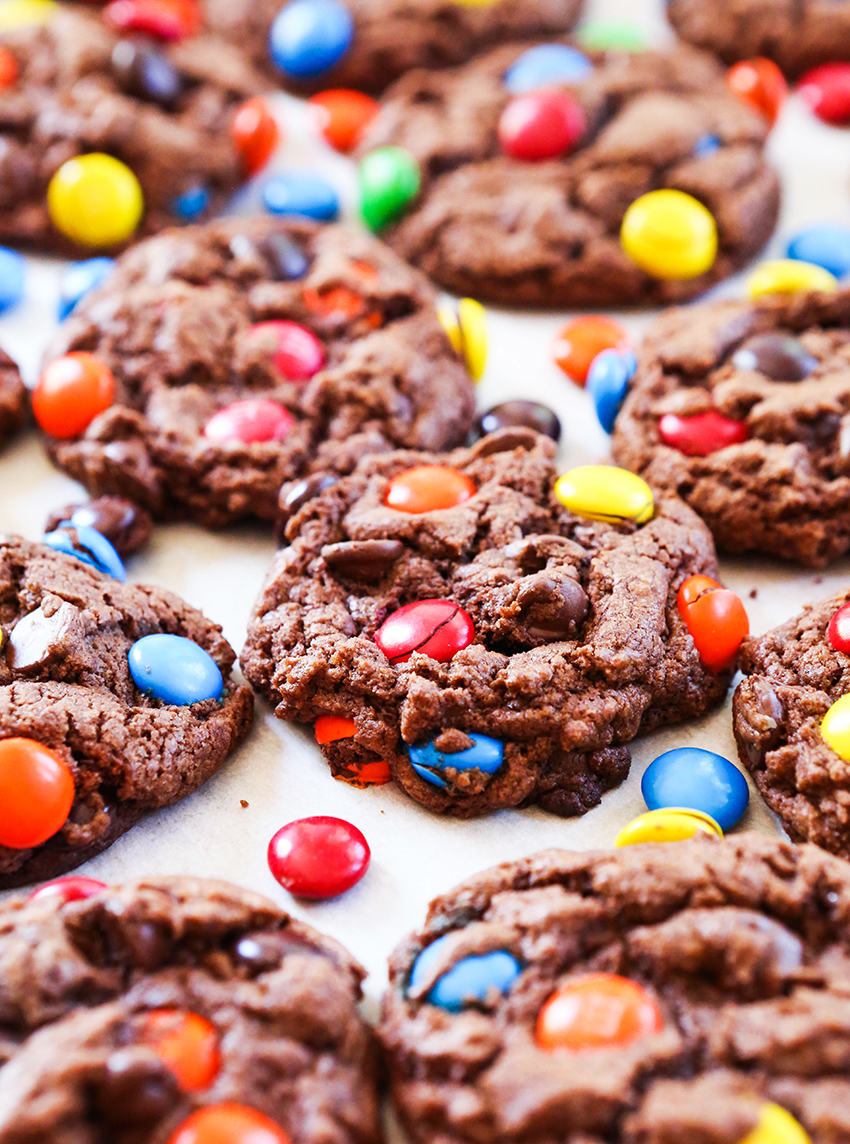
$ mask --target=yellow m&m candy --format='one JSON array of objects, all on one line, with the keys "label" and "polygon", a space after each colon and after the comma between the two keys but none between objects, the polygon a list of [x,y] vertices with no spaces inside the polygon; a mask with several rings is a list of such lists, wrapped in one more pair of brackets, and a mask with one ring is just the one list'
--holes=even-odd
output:
[{"label": "yellow m&m candy", "polygon": [[473,298],[462,298],[458,304],[457,313],[451,305],[446,304],[438,307],[438,318],[456,352],[463,355],[468,372],[475,382],[480,380],[486,368],[488,344],[487,321],[485,308]]},{"label": "yellow m&m candy", "polygon": [[837,701],[828,709],[821,723],[821,734],[825,742],[844,760],[850,761],[850,693]]},{"label": "yellow m&m candy", "polygon": [[674,189],[662,189],[645,194],[632,203],[624,216],[621,228],[621,245],[628,256],[645,272],[659,279],[682,280],[696,278],[709,270],[715,262],[718,246],[717,228],[714,218],[704,205],[690,195]]},{"label": "yellow m&m candy", "polygon": [[811,1144],[809,1136],[793,1116],[780,1106],[771,1102],[766,1102],[762,1108],[757,1126],[739,1144]]},{"label": "yellow m&m candy", "polygon": [[578,516],[609,523],[631,520],[639,524],[645,523],[652,518],[654,510],[653,494],[648,484],[636,474],[617,467],[601,465],[590,465],[576,468],[565,473],[555,484],[555,494],[566,508]]},{"label": "yellow m&m candy", "polygon": [[797,260],[786,259],[767,261],[759,265],[749,278],[747,284],[747,291],[750,298],[754,300],[765,295],[778,294],[792,294],[802,291],[834,292],[838,287],[838,282],[834,275],[824,268],[815,264]]},{"label": "yellow m&m candy", "polygon": [[0,0],[0,32],[8,31],[29,24],[42,24],[47,23],[58,9],[58,4],[53,0]]},{"label": "yellow m&m candy", "polygon": [[712,817],[702,812],[685,808],[677,808],[673,807],[650,811],[635,819],[621,830],[615,840],[615,847],[623,847],[636,844],[659,842],[672,842],[685,840],[693,837],[697,834],[707,834],[719,838],[723,838],[723,831]]},{"label": "yellow m&m candy", "polygon": [[91,153],[68,161],[55,173],[49,185],[47,199],[49,213],[54,226],[65,235],[80,245],[105,248],[119,244],[132,237],[140,222],[144,211],[144,199],[141,187],[134,173],[123,163],[112,156],[101,153]]}]

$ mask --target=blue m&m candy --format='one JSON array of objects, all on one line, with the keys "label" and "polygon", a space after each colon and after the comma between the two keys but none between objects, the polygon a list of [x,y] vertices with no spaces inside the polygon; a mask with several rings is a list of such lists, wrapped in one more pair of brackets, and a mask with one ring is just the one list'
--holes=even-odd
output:
[{"label": "blue m&m candy", "polygon": [[43,543],[57,551],[67,554],[105,574],[110,576],[123,583],[127,579],[123,563],[114,547],[101,533],[88,526],[78,526],[69,521],[63,521],[57,529],[44,535]]},{"label": "blue m&m candy", "polygon": [[749,788],[741,772],[726,758],[713,752],[698,748],[678,748],[660,755],[645,771],[640,787],[647,806],[653,810],[674,807],[698,810],[710,816],[725,832],[734,826],[744,814],[749,800]]},{"label": "blue m&m candy", "polygon": [[205,650],[193,641],[177,635],[162,633],[147,635],[134,643],[128,655],[130,673],[139,690],[166,703],[182,706],[220,698],[223,688],[223,679],[217,664]]},{"label": "blue m&m candy", "polygon": [[22,298],[24,291],[25,261],[23,257],[15,251],[4,247],[0,247],[0,313],[16,305]]},{"label": "blue m&m candy", "polygon": [[[520,963],[509,953],[501,950],[464,958],[451,967],[432,987],[426,997],[429,1003],[452,1012],[458,1012],[471,1004],[484,1002],[493,989],[502,994],[506,994],[521,971]],[[410,979],[410,987],[416,987],[424,979],[434,963],[441,955],[451,935],[446,934],[424,949],[415,962]]]},{"label": "blue m&m candy", "polygon": [[263,187],[262,196],[264,205],[270,213],[278,215],[298,215],[324,221],[334,220],[339,215],[339,201],[336,191],[323,179],[307,174],[291,173],[276,176],[268,180]]},{"label": "blue m&m candy", "polygon": [[106,257],[98,257],[71,264],[62,275],[60,286],[60,296],[57,308],[58,317],[60,321],[69,316],[83,297],[97,287],[111,272],[115,264],[113,259]]},{"label": "blue m&m candy", "polygon": [[208,189],[202,185],[195,185],[174,199],[172,204],[175,215],[184,221],[191,222],[203,216],[209,208],[210,202],[210,195]]},{"label": "blue m&m candy", "polygon": [[450,768],[458,770],[470,770],[477,769],[488,774],[493,774],[502,766],[504,754],[504,744],[498,740],[479,734],[471,734],[467,736],[474,741],[472,746],[456,753],[445,753],[438,751],[433,741],[408,748],[413,768],[422,778],[436,786],[444,788],[448,785],[437,772]]},{"label": "blue m&m candy", "polygon": [[607,349],[598,354],[591,364],[587,378],[586,387],[592,399],[597,416],[604,430],[609,433],[613,431],[615,420],[626,394],[629,383],[637,370],[637,360],[633,351],[626,349],[621,350]]},{"label": "blue m&m candy", "polygon": [[552,43],[539,45],[525,51],[506,72],[503,79],[504,86],[511,94],[520,94],[547,86],[580,82],[589,76],[593,70],[593,65],[585,55],[570,46]]},{"label": "blue m&m candy", "polygon": [[275,65],[286,75],[296,79],[310,80],[329,70],[345,56],[352,42],[354,26],[350,10],[339,0],[291,0],[279,13],[272,24],[269,40],[269,50]]},{"label": "blue m&m candy", "polygon": [[787,249],[788,258],[813,264],[822,267],[839,279],[850,273],[850,228],[837,224],[824,223],[810,227],[790,240]]},{"label": "blue m&m candy", "polygon": [[703,158],[711,155],[717,152],[720,148],[722,144],[720,137],[713,133],[706,133],[699,138],[694,146],[693,153],[697,158]]}]

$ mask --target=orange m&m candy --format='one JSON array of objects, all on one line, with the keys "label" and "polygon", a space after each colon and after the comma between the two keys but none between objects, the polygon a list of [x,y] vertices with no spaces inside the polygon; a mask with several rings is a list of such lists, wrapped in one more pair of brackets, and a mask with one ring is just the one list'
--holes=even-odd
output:
[{"label": "orange m&m candy", "polygon": [[316,742],[320,745],[352,737],[356,734],[356,725],[354,720],[339,716],[325,715],[317,718],[315,724],[315,734]]},{"label": "orange m&m candy", "polygon": [[290,1144],[290,1140],[285,1131],[270,1118],[254,1109],[238,1103],[223,1103],[202,1107],[191,1114],[169,1139],[168,1144]]},{"label": "orange m&m candy", "polygon": [[[365,315],[366,326],[375,330],[383,324],[383,318],[380,312],[374,311],[366,314],[366,302],[361,295],[345,286],[337,286],[321,292],[311,289],[304,290],[303,299],[306,306],[312,313],[321,318],[338,321],[346,321]],[[366,263],[354,261],[350,267],[355,276],[365,284],[373,282],[378,276],[374,268]]]},{"label": "orange m&m candy", "polygon": [[19,67],[16,57],[6,47],[0,47],[0,89],[12,87],[17,81],[19,74]]},{"label": "orange m&m candy", "polygon": [[83,351],[69,353],[57,359],[45,368],[32,395],[33,413],[40,427],[49,435],[56,438],[70,438],[81,434],[96,416],[106,410],[114,400],[115,380],[108,366],[92,354]]},{"label": "orange m&m candy", "polygon": [[261,97],[254,97],[242,104],[237,110],[232,123],[232,134],[237,149],[242,159],[243,168],[246,174],[252,176],[265,166],[278,146],[281,137],[277,122]]},{"label": "orange m&m candy", "polygon": [[358,787],[378,786],[386,784],[393,780],[389,764],[380,760],[375,762],[355,764],[348,768],[348,773],[335,776],[345,782]]},{"label": "orange m&m candy", "polygon": [[771,126],[775,122],[788,91],[787,83],[781,71],[775,63],[767,58],[758,57],[753,59],[739,62],[729,69],[726,76],[726,82],[729,89],[736,97],[763,115]]},{"label": "orange m&m candy", "polygon": [[536,1038],[539,1046],[548,1051],[582,1052],[626,1048],[650,1034],[658,1032],[663,1028],[663,1018],[657,1003],[639,984],[621,976],[603,973],[593,973],[572,979],[550,996],[539,1015],[536,1028]]},{"label": "orange m&m candy", "polygon": [[13,849],[26,849],[40,845],[57,833],[66,822],[74,801],[75,785],[70,769],[53,751],[32,739],[16,737],[0,740],[0,845]]},{"label": "orange m&m candy", "polygon": [[145,1015],[143,1037],[173,1074],[184,1092],[202,1091],[211,1085],[220,1071],[221,1063],[217,1030],[208,1020],[192,1012],[169,1009],[151,1010]]},{"label": "orange m&m candy", "polygon": [[554,344],[554,357],[557,365],[576,383],[583,386],[586,382],[589,369],[595,357],[605,349],[617,349],[629,346],[629,337],[626,330],[617,321],[602,315],[587,315],[570,321],[559,331]]},{"label": "orange m&m candy", "polygon": [[385,504],[389,507],[413,514],[432,512],[457,506],[471,498],[477,491],[474,483],[468,476],[448,466],[434,465],[421,465],[401,472],[390,480],[385,497]]},{"label": "orange m&m candy", "polygon": [[711,671],[720,671],[732,665],[736,658],[742,641],[749,634],[749,620],[743,603],[735,593],[722,587],[717,581],[707,576],[697,575],[688,578],[679,589],[677,600],[678,609],[690,633],[703,664]]},{"label": "orange m&m candy", "polygon": [[359,91],[347,89],[331,89],[312,96],[307,102],[313,110],[320,129],[328,144],[340,152],[350,152],[360,141],[366,129],[377,113],[379,106],[376,100]]}]

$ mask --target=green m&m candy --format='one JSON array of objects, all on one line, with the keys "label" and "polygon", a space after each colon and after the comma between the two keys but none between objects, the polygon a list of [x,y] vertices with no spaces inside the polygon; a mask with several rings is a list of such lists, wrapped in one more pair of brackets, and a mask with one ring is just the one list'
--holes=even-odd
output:
[{"label": "green m&m candy", "polygon": [[418,164],[414,157],[404,149],[393,146],[386,146],[377,149],[365,156],[359,167],[360,207],[362,216],[369,229],[379,231],[395,220],[416,197],[420,187],[420,174]]}]

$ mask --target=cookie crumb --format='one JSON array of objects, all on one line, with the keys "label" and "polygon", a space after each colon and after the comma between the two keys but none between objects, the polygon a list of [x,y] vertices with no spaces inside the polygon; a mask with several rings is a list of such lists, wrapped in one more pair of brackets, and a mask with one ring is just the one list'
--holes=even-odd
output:
[{"label": "cookie crumb", "polygon": [[247,808],[249,805],[248,801],[243,799],[240,799],[240,804],[242,808]]}]

